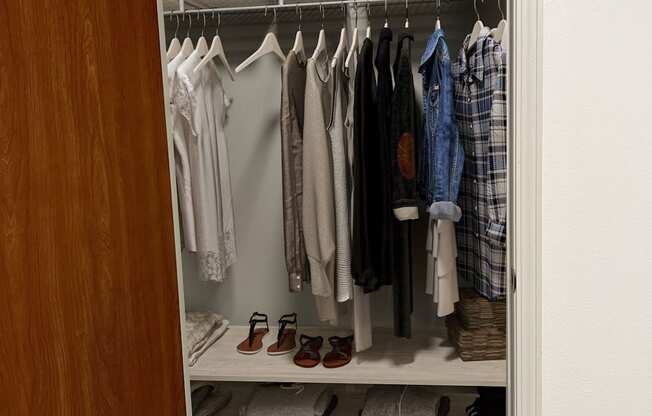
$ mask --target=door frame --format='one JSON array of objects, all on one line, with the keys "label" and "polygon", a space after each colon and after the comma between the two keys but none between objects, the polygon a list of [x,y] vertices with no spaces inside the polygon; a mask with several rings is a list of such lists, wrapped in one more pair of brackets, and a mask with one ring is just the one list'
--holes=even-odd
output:
[{"label": "door frame", "polygon": [[511,24],[510,90],[511,94],[510,109],[512,185],[511,242],[510,270],[513,281],[513,290],[509,303],[514,313],[510,313],[510,353],[508,378],[510,414],[516,416],[538,416],[542,415],[541,400],[541,329],[542,325],[541,306],[541,212],[542,177],[541,173],[542,157],[542,22],[543,0],[511,0],[509,9]]},{"label": "door frame", "polygon": [[[171,188],[171,198],[175,244],[175,250],[179,308],[179,319],[180,319],[183,371],[186,411],[186,416],[192,416],[192,410],[188,353],[188,349],[185,324],[186,318],[185,298],[182,265],[181,242],[180,226],[179,221],[180,215],[176,187],[176,172],[174,160],[174,149],[172,133],[172,122],[169,105],[164,105],[168,152],[170,184]],[[159,36],[160,61],[162,66],[161,76],[162,75],[161,81],[163,85],[164,97],[164,103],[168,102],[170,95],[168,88],[166,61],[166,51],[164,12],[163,0],[156,0]]]},{"label": "door frame", "polygon": [[[542,24],[543,0],[510,0],[508,7],[511,37],[510,58],[510,102],[511,158],[510,163],[512,179],[510,197],[511,204],[510,227],[510,272],[514,290],[510,292],[508,303],[510,309],[508,371],[509,414],[515,416],[538,416],[542,415],[541,400],[541,238],[541,225],[542,103]],[[185,305],[180,240],[178,204],[175,188],[176,174],[174,167],[174,153],[172,137],[167,137],[172,195],[180,318],[181,328],[187,415],[191,416],[190,384],[185,331]],[[162,80],[164,87],[165,97],[169,97],[165,66],[165,30],[162,0],[157,0],[161,61],[163,65]],[[165,106],[167,133],[171,136],[171,121],[168,106]]]}]

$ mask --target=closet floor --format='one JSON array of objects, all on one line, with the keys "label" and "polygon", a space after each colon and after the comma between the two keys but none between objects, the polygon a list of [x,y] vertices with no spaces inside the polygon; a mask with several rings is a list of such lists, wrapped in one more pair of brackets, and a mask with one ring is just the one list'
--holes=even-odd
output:
[{"label": "closet floor", "polygon": [[[463,362],[443,334],[416,332],[410,340],[394,338],[390,330],[374,330],[374,345],[370,350],[355,354],[350,365],[336,369],[327,369],[320,365],[311,369],[300,368],[292,362],[294,353],[282,356],[268,356],[264,350],[254,355],[244,355],[237,352],[235,347],[248,335],[248,326],[232,326],[214,345],[205,352],[190,370],[190,379],[200,381],[290,382],[303,383],[389,384],[431,385],[448,386],[506,386],[506,361]],[[335,329],[318,327],[320,328],[300,328],[299,333],[324,336],[325,342],[321,352],[322,357],[331,349],[326,340],[330,335],[343,335]],[[276,329],[272,327],[270,333],[265,339],[265,347],[274,342]]]}]

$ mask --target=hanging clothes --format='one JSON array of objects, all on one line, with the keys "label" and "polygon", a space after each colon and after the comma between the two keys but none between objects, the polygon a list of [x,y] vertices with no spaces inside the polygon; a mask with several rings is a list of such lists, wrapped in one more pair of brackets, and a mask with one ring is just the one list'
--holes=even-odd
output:
[{"label": "hanging clothes", "polygon": [[[191,135],[181,134],[175,134],[175,125],[177,121],[183,117],[174,102],[170,96],[170,109],[173,137],[173,143],[178,206],[181,221],[180,225],[182,249],[192,252],[197,251],[195,224],[195,220],[192,197],[192,185],[188,150],[190,146],[189,140]],[[168,90],[170,95],[174,94],[174,88],[176,76],[176,67],[172,66],[168,63]]]},{"label": "hanging clothes", "polygon": [[422,141],[420,149],[422,157],[419,165],[418,180],[419,195],[429,209],[429,222],[426,247],[427,256],[426,279],[427,284],[426,293],[433,295],[433,301],[437,306],[436,313],[440,318],[454,312],[454,303],[459,300],[456,259],[457,255],[454,225],[461,218],[461,210],[457,204],[464,159],[463,147],[460,141],[455,115],[453,81],[451,72],[450,57],[443,30],[438,29],[431,35],[421,59],[419,71],[422,75],[424,117]]},{"label": "hanging clothes", "polygon": [[368,38],[363,41],[355,74],[354,113],[353,162],[353,224],[352,267],[355,284],[360,287],[367,293],[377,290],[383,283],[380,279],[380,260],[383,256],[382,223],[384,216],[383,212],[382,183],[383,172],[381,161],[382,156],[378,132],[378,116],[375,97],[376,86],[373,57],[373,42]]},{"label": "hanging clothes", "polygon": [[224,281],[227,270],[237,260],[228,153],[228,148],[224,131],[224,124],[227,118],[227,111],[230,101],[226,96],[216,66],[211,62],[194,73],[194,68],[200,61],[199,55],[192,55],[178,67],[173,89],[173,101],[176,111],[180,116],[174,124],[175,141],[180,140],[188,144],[188,156],[190,168],[192,197],[196,235],[196,250],[201,280]]},{"label": "hanging clothes", "polygon": [[411,315],[413,311],[413,296],[411,231],[412,221],[419,218],[417,202],[416,179],[417,162],[416,149],[418,148],[416,102],[411,62],[411,45],[414,40],[411,34],[403,33],[398,40],[396,58],[393,66],[396,84],[394,90],[391,111],[391,137],[390,146],[392,189],[392,204],[393,214],[400,222],[395,235],[400,248],[397,256],[400,269],[394,276],[393,284],[394,302],[394,331],[396,336],[408,338],[411,336]]},{"label": "hanging clothes", "polygon": [[303,147],[303,220],[304,238],[310,269],[312,292],[315,297],[319,318],[334,325],[338,322],[334,276],[335,272],[335,251],[336,241],[333,175],[327,125],[330,119],[332,104],[332,78],[329,73],[328,58],[324,53],[317,58],[309,58],[307,62],[305,97]]},{"label": "hanging clothes", "polygon": [[[348,158],[347,163],[348,172],[347,176],[348,180],[349,214],[349,238],[352,242],[353,220],[353,214],[355,195],[357,191],[353,174],[354,170],[355,153],[354,138],[356,128],[355,109],[357,68],[358,62],[358,51],[354,51],[349,62],[349,66],[342,69],[342,73],[345,79],[347,96],[348,100],[346,111],[345,127],[346,135],[346,146]],[[354,342],[356,352],[360,352],[370,348],[372,345],[372,331],[371,316],[370,295],[365,293],[363,287],[352,284],[353,294],[353,320]],[[351,278],[353,275],[353,267],[350,266]]]},{"label": "hanging clothes", "polygon": [[304,240],[302,219],[303,145],[304,105],[306,78],[306,63],[292,49],[288,54],[282,68],[281,125],[282,151],[283,207],[285,258],[289,282],[289,291],[294,292],[300,292],[303,287],[303,282],[308,280],[309,276]]},{"label": "hanging clothes", "polygon": [[341,303],[353,299],[353,283],[351,271],[351,236],[349,216],[350,194],[350,178],[349,174],[350,168],[348,150],[348,141],[346,124],[346,114],[348,107],[348,80],[344,74],[344,61],[349,52],[345,41],[345,45],[332,66],[331,71],[334,88],[330,123],[328,127],[331,149],[335,211],[336,235],[336,252],[335,256],[336,268],[336,293],[337,301]]},{"label": "hanging clothes", "polygon": [[[453,70],[455,82],[455,104],[460,136],[465,152],[465,160],[461,182],[459,199],[462,217],[457,226],[458,254],[458,270],[462,278],[473,285],[480,294],[492,300],[504,297],[506,293],[506,224],[504,215],[506,210],[506,183],[507,173],[506,136],[501,132],[506,131],[506,110],[504,94],[495,90],[504,91],[504,81],[498,81],[504,69],[502,61],[502,51],[485,30],[474,45],[469,45],[468,35]],[[495,104],[499,107],[494,108],[494,98],[499,98]]]},{"label": "hanging clothes", "polygon": [[391,67],[391,42],[394,34],[390,28],[381,28],[375,61],[375,66],[378,74],[376,100],[377,98],[377,140],[379,148],[379,174],[377,178],[380,183],[381,191],[381,199],[378,208],[380,212],[380,221],[375,223],[380,229],[381,256],[375,260],[379,262],[378,270],[379,278],[372,290],[376,290],[382,285],[393,285],[394,277],[399,269],[399,262],[397,258],[400,248],[400,244],[396,236],[398,232],[398,224],[392,211],[392,178],[391,173],[392,169],[391,150],[391,115],[393,91],[393,85]]}]

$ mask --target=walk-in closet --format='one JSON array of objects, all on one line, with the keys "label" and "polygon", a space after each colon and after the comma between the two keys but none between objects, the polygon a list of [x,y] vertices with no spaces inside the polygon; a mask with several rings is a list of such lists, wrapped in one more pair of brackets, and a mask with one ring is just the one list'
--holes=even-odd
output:
[{"label": "walk-in closet", "polygon": [[169,106],[167,123],[175,164],[176,214],[179,230],[188,373],[194,414],[239,415],[309,414],[358,415],[387,414],[506,415],[508,368],[508,305],[510,282],[508,272],[508,119],[509,25],[506,2],[489,0],[338,1],[283,3],[244,1],[175,1],[165,1],[165,64]]}]

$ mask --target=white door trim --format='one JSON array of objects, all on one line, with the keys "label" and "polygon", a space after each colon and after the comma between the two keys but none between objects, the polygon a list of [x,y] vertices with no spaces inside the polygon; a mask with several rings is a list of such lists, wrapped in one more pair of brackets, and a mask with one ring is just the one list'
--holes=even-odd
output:
[{"label": "white door trim", "polygon": [[541,207],[542,121],[542,12],[543,0],[512,0],[510,9],[512,25],[511,70],[510,88],[511,92],[512,170],[513,174],[512,249],[511,263],[516,279],[516,289],[511,297],[512,314],[511,331],[510,400],[511,416],[538,416],[542,415],[541,402]]}]

